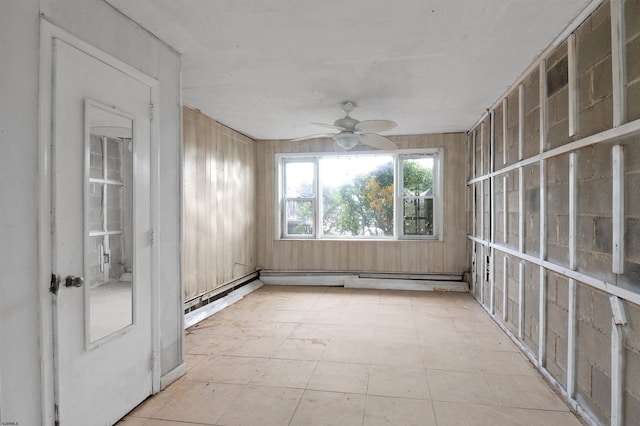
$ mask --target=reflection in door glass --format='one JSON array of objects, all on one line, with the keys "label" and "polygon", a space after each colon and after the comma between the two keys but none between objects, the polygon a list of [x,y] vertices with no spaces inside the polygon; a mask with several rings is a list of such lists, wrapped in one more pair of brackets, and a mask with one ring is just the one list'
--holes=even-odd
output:
[{"label": "reflection in door glass", "polygon": [[128,118],[92,105],[88,114],[90,134],[86,145],[89,152],[89,167],[87,191],[87,232],[85,281],[89,292],[88,302],[89,320],[89,340],[93,342],[109,335],[133,323],[133,290],[132,199],[133,161],[132,152],[132,121]]}]

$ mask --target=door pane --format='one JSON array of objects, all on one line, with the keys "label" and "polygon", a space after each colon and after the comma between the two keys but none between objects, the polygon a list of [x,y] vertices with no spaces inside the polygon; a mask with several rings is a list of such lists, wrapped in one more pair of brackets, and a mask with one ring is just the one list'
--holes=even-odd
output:
[{"label": "door pane", "polygon": [[[133,323],[133,280],[132,257],[132,232],[131,219],[133,215],[131,194],[133,157],[131,148],[132,120],[97,106],[90,106],[89,115],[91,134],[88,138],[89,144],[90,164],[88,200],[88,230],[85,267],[85,291],[89,292],[88,302],[89,320],[89,341],[93,342],[110,335]],[[107,167],[94,167],[91,162],[94,158]],[[106,162],[102,154],[106,152]]]}]

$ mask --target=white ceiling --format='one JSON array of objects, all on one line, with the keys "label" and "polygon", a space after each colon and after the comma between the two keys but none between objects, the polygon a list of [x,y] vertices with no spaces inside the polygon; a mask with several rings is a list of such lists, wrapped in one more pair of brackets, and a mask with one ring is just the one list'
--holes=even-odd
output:
[{"label": "white ceiling", "polygon": [[232,128],[257,139],[286,139],[322,132],[327,129],[308,124],[312,122],[331,123],[342,116],[340,102],[355,100],[360,106],[351,114],[357,119],[391,119],[399,124],[392,134],[414,134],[468,130],[481,115],[592,0],[214,0],[106,0],[182,54],[183,102]]}]

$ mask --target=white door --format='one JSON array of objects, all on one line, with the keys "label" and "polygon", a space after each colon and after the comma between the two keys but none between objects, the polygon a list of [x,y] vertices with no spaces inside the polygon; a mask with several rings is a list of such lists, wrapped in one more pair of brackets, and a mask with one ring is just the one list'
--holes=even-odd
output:
[{"label": "white door", "polygon": [[60,276],[60,286],[53,296],[56,409],[61,426],[113,424],[152,393],[151,276],[150,177],[150,87],[113,67],[60,40],[54,40],[52,175],[52,274]]}]

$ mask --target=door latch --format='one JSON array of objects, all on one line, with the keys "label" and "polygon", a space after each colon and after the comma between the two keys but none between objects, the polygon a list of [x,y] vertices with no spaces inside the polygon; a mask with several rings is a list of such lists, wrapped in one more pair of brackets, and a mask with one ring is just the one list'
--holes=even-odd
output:
[{"label": "door latch", "polygon": [[61,279],[60,275],[52,274],[51,275],[50,292],[57,295],[59,287],[60,287]]},{"label": "door latch", "polygon": [[67,276],[65,279],[65,286],[68,287],[81,287],[84,283],[84,279],[83,277],[71,276]]}]

